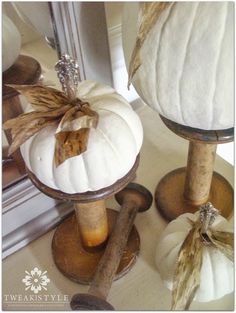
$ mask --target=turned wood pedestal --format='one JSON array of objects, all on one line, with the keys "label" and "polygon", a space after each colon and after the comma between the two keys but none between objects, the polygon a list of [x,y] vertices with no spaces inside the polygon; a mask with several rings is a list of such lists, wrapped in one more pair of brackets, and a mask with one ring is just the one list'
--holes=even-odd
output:
[{"label": "turned wood pedestal", "polygon": [[[36,178],[34,174],[28,171],[28,175],[32,181],[40,191],[53,198],[73,202],[75,213],[59,225],[55,232],[52,242],[52,253],[56,265],[61,272],[70,279],[79,283],[86,284],[91,282],[99,262],[103,254],[110,233],[117,217],[118,213],[117,211],[106,208],[105,199],[115,194],[124,188],[127,184],[133,180],[139,163],[139,155],[135,163],[130,171],[121,179],[112,185],[94,192],[89,192],[74,194],[67,194],[57,190],[52,189],[44,185]],[[124,275],[132,266],[135,262],[140,248],[140,238],[135,226],[133,226],[125,249],[118,268],[115,279],[117,279]]]},{"label": "turned wood pedestal", "polygon": [[225,143],[233,141],[234,132],[233,128],[224,130],[214,131],[206,131],[177,124],[161,116],[162,120],[168,128],[176,134],[188,140],[189,140],[189,147],[187,167],[177,169],[169,173],[161,179],[157,186],[155,194],[155,200],[157,208],[163,217],[168,220],[172,220],[176,218],[181,214],[188,212],[192,213],[196,211],[200,205],[210,201],[216,208],[220,210],[222,215],[227,218],[231,216],[233,209],[233,190],[231,186],[224,177],[214,171],[214,163],[217,144]]},{"label": "turned wood pedestal", "polygon": [[[7,86],[5,84],[31,85],[37,83],[40,77],[41,73],[41,68],[39,63],[33,58],[28,56],[20,55],[16,61],[9,69],[4,72],[2,77],[3,81],[2,98],[2,115],[3,123],[8,120],[14,118],[23,113],[20,102],[19,93],[14,89]],[[10,171],[9,176],[12,172],[13,177],[19,177],[26,174],[24,167],[24,162],[18,149],[17,151],[12,154],[12,161],[7,162],[5,166]],[[8,143],[11,144],[12,140],[10,130],[4,130]],[[9,179],[4,178],[3,185],[7,185],[9,183]]]}]

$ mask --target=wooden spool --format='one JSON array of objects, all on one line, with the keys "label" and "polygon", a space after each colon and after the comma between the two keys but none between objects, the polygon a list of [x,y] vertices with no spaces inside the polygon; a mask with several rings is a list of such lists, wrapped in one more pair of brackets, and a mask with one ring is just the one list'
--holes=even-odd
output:
[{"label": "wooden spool", "polygon": [[113,306],[106,301],[117,269],[125,247],[136,216],[138,212],[144,212],[150,208],[153,200],[151,193],[144,187],[138,184],[130,183],[127,187],[115,195],[116,199],[121,206],[120,212],[113,230],[106,247],[104,254],[99,263],[87,294],[77,294],[72,297],[71,304],[71,308],[74,310],[114,310]]},{"label": "wooden spool", "polygon": [[[139,163],[139,156],[138,156],[131,170],[122,178],[112,185],[97,191],[73,194],[68,194],[48,187],[40,182],[32,172],[28,171],[28,175],[32,181],[40,191],[53,198],[66,201],[70,201],[74,203],[75,213],[58,226],[55,232],[52,242],[52,252],[55,263],[59,270],[66,276],[72,280],[83,284],[87,284],[91,282],[97,266],[103,254],[107,240],[117,217],[118,212],[110,209],[106,209],[105,203],[105,199],[115,194],[124,188],[129,182],[133,180]],[[135,226],[133,226],[128,242],[116,274],[116,280],[128,272],[135,262],[140,248],[140,238]]]},{"label": "wooden spool", "polygon": [[229,218],[232,213],[233,207],[233,190],[231,186],[224,177],[214,171],[214,163],[217,144],[225,143],[233,141],[234,135],[234,128],[224,130],[208,131],[192,128],[175,123],[161,116],[162,120],[168,128],[176,134],[190,141],[189,147],[187,167],[174,170],[163,177],[156,188],[155,197],[156,206],[164,218],[168,220],[172,220],[176,218],[181,214],[188,212],[193,213],[198,210],[199,206],[209,201],[217,208],[219,209],[224,217]]}]

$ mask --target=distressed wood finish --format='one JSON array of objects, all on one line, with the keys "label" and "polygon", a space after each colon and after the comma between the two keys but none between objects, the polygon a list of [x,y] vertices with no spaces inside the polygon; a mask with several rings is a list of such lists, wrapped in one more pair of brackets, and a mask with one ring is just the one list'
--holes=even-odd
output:
[{"label": "distressed wood finish", "polygon": [[[150,208],[152,201],[152,196],[148,190],[142,186],[137,184],[131,183],[126,188],[116,195],[116,198],[122,206],[118,217],[106,247],[106,249],[99,263],[89,289],[88,294],[78,294],[74,295],[71,302],[71,306],[73,310],[86,309],[91,309],[90,302],[93,302],[93,309],[106,310],[110,304],[105,301],[107,297],[112,284],[112,282],[118,267],[131,230],[138,210],[142,212]],[[114,309],[111,305],[109,309]]]},{"label": "distressed wood finish", "polygon": [[[184,191],[185,182],[186,174],[186,168],[179,168],[172,171],[165,175],[161,180],[158,185],[156,189],[155,195],[155,199],[157,208],[163,217],[169,221],[175,219],[181,214],[188,212],[193,213],[197,211],[199,207],[188,201],[183,197]],[[229,218],[232,216],[233,211],[234,197],[233,189],[226,179],[218,173],[214,172],[212,178],[210,191],[208,199],[209,202],[214,203],[215,208],[220,208],[221,213],[224,217]]]},{"label": "distressed wood finish", "polygon": [[205,130],[194,128],[193,128],[183,125],[178,124],[160,115],[161,118],[165,125],[172,131],[179,136],[183,138],[188,140],[201,142],[205,142],[209,144],[217,144],[230,142],[234,140],[234,128],[231,128],[223,130]]},{"label": "distressed wood finish", "polygon": [[[74,214],[61,223],[58,227],[55,232],[52,243],[52,252],[54,261],[58,269],[68,278],[80,284],[88,284],[91,282],[96,270],[98,264],[104,252],[105,245],[100,245],[91,249],[85,247],[81,237],[81,233],[75,214]],[[115,279],[118,279],[128,272],[135,262],[140,248],[140,239],[135,225],[132,229],[130,236],[118,268],[117,270]],[[107,213],[109,230],[109,234],[111,233],[118,214],[116,210],[107,209]]]},{"label": "distressed wood finish", "polygon": [[199,205],[203,204],[208,201],[212,202],[215,207],[219,209],[224,217],[229,218],[232,214],[233,206],[233,190],[230,184],[219,174],[213,172],[217,144],[229,142],[233,140],[234,136],[234,128],[224,130],[208,131],[192,128],[175,123],[161,116],[161,118],[167,127],[176,134],[184,138],[189,140],[189,147],[187,167],[175,170],[164,176],[160,181],[157,186],[155,194],[155,200],[157,208],[165,219],[172,220],[176,218],[181,214],[188,212],[193,213],[198,210]]},{"label": "distressed wood finish", "polygon": [[108,236],[108,221],[106,212],[105,201],[103,200],[98,200],[98,201],[87,203],[80,203],[74,204],[75,210],[76,215],[82,240],[85,247],[89,247],[89,248],[98,246],[105,242]]},{"label": "distressed wood finish", "polygon": [[189,145],[188,158],[185,183],[184,194],[185,199],[194,205],[200,205],[207,201],[209,197],[210,190],[213,172],[214,168],[214,164],[216,152],[216,144],[211,144],[195,142],[190,142]]}]

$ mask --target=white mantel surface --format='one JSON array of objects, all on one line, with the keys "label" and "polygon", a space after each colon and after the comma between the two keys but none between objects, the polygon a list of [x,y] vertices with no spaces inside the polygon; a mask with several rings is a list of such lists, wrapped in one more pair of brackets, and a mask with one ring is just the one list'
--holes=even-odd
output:
[{"label": "white mantel surface", "polygon": [[[107,300],[114,306],[116,310],[169,310],[171,301],[171,293],[163,284],[154,262],[154,258],[156,246],[159,236],[168,223],[162,218],[153,204],[150,210],[137,216],[135,222],[141,238],[141,252],[135,265],[126,276],[113,283],[109,296]],[[4,303],[4,295],[29,295],[33,292],[25,291],[22,281],[25,275],[25,270],[30,270],[36,267],[46,272],[51,281],[48,285],[48,290],[40,293],[40,295],[68,295],[69,299],[76,293],[83,293],[88,290],[88,286],[76,284],[61,274],[54,264],[51,251],[51,243],[54,231],[54,229],[22,249],[8,257],[3,262],[3,285],[2,290],[4,310],[40,310],[44,311],[55,310],[70,310],[69,302],[63,303],[52,303],[44,304],[40,306],[36,304],[10,304]],[[177,136],[167,129],[161,121],[157,113],[153,111],[147,106],[144,107],[140,106],[137,111],[143,123],[144,131],[144,141],[141,153],[140,165],[137,172],[137,176],[135,180],[145,186],[154,194],[155,189],[158,182],[165,174],[174,169],[186,165],[187,153],[188,145],[187,141]],[[209,303],[192,303],[190,310],[233,310],[234,306],[234,294],[229,294],[223,298]],[[215,169],[220,173],[233,185],[233,180],[234,174],[233,167],[218,156],[216,158]],[[107,206],[118,209],[118,206],[112,198],[107,202]]]}]

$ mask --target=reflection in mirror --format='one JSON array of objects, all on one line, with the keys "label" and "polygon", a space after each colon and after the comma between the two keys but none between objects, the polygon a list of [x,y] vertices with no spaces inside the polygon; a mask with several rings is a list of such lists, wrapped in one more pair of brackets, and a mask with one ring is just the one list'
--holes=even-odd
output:
[{"label": "reflection in mirror", "polygon": [[[106,22],[104,2],[81,2],[77,1],[57,2],[22,2],[16,1],[14,2],[4,2],[2,13],[7,16],[3,21],[2,35],[3,73],[3,90],[2,94],[3,102],[3,122],[17,116],[31,107],[24,97],[20,96],[14,89],[5,85],[6,83],[19,84],[34,84],[39,83],[61,89],[54,66],[62,54],[67,53],[78,61],[81,79],[89,79],[113,86]],[[8,158],[8,148],[11,141],[11,134],[5,129],[3,133],[3,175],[2,210],[3,229],[2,250],[4,258],[13,253],[52,228],[69,214],[72,208],[70,204],[50,198],[39,191],[25,174],[25,166],[19,150]]]},{"label": "reflection in mirror", "polygon": [[[27,104],[24,99],[15,92],[12,88],[6,87],[6,83],[19,84],[34,84],[43,81],[44,84],[60,89],[61,88],[54,70],[54,66],[58,58],[62,54],[67,53],[77,60],[79,64],[81,79],[92,79],[109,85],[113,85],[107,33],[107,29],[104,4],[103,2],[79,2],[75,1],[65,2],[3,2],[3,13],[12,21],[12,25],[3,26],[3,64],[7,56],[12,55],[12,63],[10,67],[6,66],[3,73],[3,122],[18,115],[26,110]],[[7,157],[7,148],[12,139],[8,131],[4,131],[4,161],[3,186],[5,188],[25,176],[23,161],[18,150],[11,158]],[[18,54],[16,44],[18,40],[13,40],[13,34],[15,30],[16,36],[21,39],[21,47],[19,51],[20,54],[17,59],[11,52]],[[5,38],[12,39],[12,44]],[[53,47],[57,47],[53,51]]]},{"label": "reflection in mirror", "polygon": [[[28,84],[43,83],[58,88],[60,87],[54,70],[54,66],[57,60],[57,52],[54,48],[55,44],[49,6],[47,2],[3,2],[3,9],[2,47],[3,61],[3,122],[9,119],[17,116],[21,113],[26,111],[28,105],[23,97],[18,95],[12,88],[4,86],[6,84]],[[19,151],[8,157],[8,147],[11,142],[11,136],[9,132],[5,130],[2,134],[3,152],[3,164],[2,169],[3,173],[2,177],[3,189],[23,179],[25,176],[24,164]]]}]

